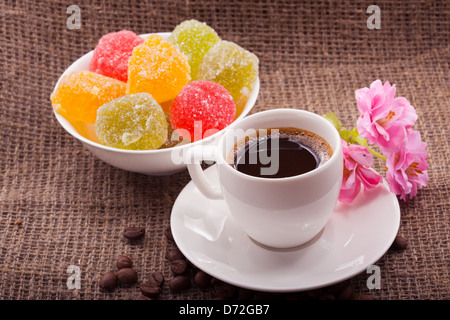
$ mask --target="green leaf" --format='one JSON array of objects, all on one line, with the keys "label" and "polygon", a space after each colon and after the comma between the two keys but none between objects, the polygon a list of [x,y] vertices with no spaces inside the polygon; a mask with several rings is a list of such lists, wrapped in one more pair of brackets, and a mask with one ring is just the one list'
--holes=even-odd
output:
[{"label": "green leaf", "polygon": [[342,127],[342,125],[340,121],[337,117],[333,112],[330,112],[323,115],[323,117],[327,120],[339,131]]},{"label": "green leaf", "polygon": [[323,117],[327,120],[336,128],[339,133],[340,137],[348,143],[352,144],[356,143],[363,146],[366,146],[369,151],[374,155],[383,160],[386,161],[386,157],[372,149],[367,143],[367,140],[361,137],[358,132],[356,126],[353,130],[349,130],[342,126],[342,124],[335,114],[332,111],[323,115]]}]

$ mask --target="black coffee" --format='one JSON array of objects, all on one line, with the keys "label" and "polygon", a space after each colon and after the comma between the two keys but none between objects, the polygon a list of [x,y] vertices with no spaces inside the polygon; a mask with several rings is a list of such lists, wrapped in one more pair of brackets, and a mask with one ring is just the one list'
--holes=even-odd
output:
[{"label": "black coffee", "polygon": [[333,153],[331,148],[327,142],[319,136],[311,132],[296,128],[277,128],[260,130],[253,135],[247,137],[236,144],[229,160],[230,165],[240,172],[256,177],[273,178],[281,178],[299,175],[315,169],[329,159]]}]

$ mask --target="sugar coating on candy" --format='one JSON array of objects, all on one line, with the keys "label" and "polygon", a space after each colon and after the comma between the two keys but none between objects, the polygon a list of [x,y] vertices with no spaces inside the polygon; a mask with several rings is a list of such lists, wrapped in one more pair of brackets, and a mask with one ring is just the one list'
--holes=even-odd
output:
[{"label": "sugar coating on candy", "polygon": [[165,114],[160,106],[150,94],[146,93],[136,93],[138,94],[127,95],[106,103],[98,109],[97,119],[95,123],[96,132],[100,142],[106,146],[123,149],[136,150],[150,150],[157,149],[166,142],[167,138],[168,125]]},{"label": "sugar coating on candy", "polygon": [[132,94],[142,92],[150,93],[155,99],[159,103],[174,99],[180,91],[190,80],[190,68],[186,57],[181,53],[169,42],[157,35],[151,35],[145,40],[144,44],[135,47],[129,60],[128,73],[127,94]]},{"label": "sugar coating on candy", "polygon": [[94,123],[97,116],[97,109],[105,103],[124,95],[126,91],[126,85],[124,82],[89,71],[77,71],[68,74],[62,78],[56,89],[52,94],[50,98],[54,109],[57,112],[69,121],[79,121],[87,123]]},{"label": "sugar coating on candy", "polygon": [[171,107],[170,112],[171,126],[186,139],[193,141],[197,141],[210,135],[228,126],[235,118],[236,108],[235,103],[230,93],[222,85],[208,81],[201,81],[197,80],[190,83],[184,87],[175,99]]},{"label": "sugar coating on candy", "polygon": [[231,94],[236,103],[237,112],[237,116],[241,113],[251,93],[255,86],[259,71],[259,61],[256,55],[244,49],[235,43],[227,41],[220,41],[206,53],[198,70],[198,79],[216,82],[225,87]]},{"label": "sugar coating on candy", "polygon": [[137,36],[134,32],[126,30],[120,30],[122,31],[109,33],[103,36],[99,41],[93,53],[93,56],[90,62],[89,70],[94,72],[120,80],[126,82],[128,77],[128,60],[132,53],[133,48],[143,43],[144,41],[141,37]]},{"label": "sugar coating on candy", "polygon": [[197,75],[198,67],[204,56],[209,50],[212,47],[221,40],[217,33],[205,23],[193,19],[191,20],[187,20],[179,24],[172,32],[168,39],[171,43],[175,45],[179,51],[183,53],[187,58],[192,72],[190,73],[192,80],[197,80]]}]

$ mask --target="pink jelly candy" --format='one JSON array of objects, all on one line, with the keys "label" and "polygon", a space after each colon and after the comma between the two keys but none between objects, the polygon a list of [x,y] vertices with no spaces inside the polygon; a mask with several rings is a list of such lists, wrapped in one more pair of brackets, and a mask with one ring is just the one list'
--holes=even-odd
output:
[{"label": "pink jelly candy", "polygon": [[185,139],[189,139],[192,143],[213,134],[229,125],[235,119],[236,109],[236,105],[230,93],[221,85],[213,82],[197,80],[187,84],[179,93],[172,104],[170,110],[170,119],[172,127]]},{"label": "pink jelly candy", "polygon": [[120,80],[126,82],[128,77],[128,60],[132,53],[133,48],[138,45],[143,43],[144,40],[133,32],[126,30],[121,30],[123,31],[109,33],[103,36],[99,41],[94,51],[90,64],[89,70],[94,72]]}]

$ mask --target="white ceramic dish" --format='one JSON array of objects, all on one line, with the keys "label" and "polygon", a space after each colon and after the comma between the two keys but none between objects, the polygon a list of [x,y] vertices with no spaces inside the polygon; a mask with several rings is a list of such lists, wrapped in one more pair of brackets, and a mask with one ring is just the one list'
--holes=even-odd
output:
[{"label": "white ceramic dish", "polygon": [[[236,286],[257,290],[272,292],[293,292],[313,289],[341,282],[367,270],[368,266],[376,263],[390,247],[398,231],[400,220],[400,211],[397,197],[390,192],[387,183],[381,184],[367,193],[361,192],[352,204],[337,203],[331,218],[319,235],[305,245],[290,249],[271,249],[258,244],[249,238],[236,224],[223,200],[209,200],[202,195],[191,181],[180,193],[173,207],[171,217],[171,228],[176,244],[189,261],[212,276]],[[216,165],[204,170],[209,180],[218,185]]]},{"label": "white ceramic dish", "polygon": [[[205,139],[192,143],[166,149],[137,151],[139,150],[124,150],[105,146],[88,139],[83,136],[63,117],[53,110],[56,118],[63,128],[70,134],[77,139],[95,156],[109,164],[124,170],[151,175],[166,175],[178,172],[186,169],[186,164],[171,160],[174,152],[177,156],[177,159],[183,156],[186,151],[193,146],[201,144],[208,144],[215,143],[216,139],[222,134],[223,130]],[[55,90],[63,76],[71,72],[76,71],[88,70],[90,61],[93,55],[93,50],[80,58],[71,65],[62,75],[55,86]],[[258,77],[255,87],[250,96],[242,112],[235,121],[238,121],[247,115],[253,107],[256,101],[259,91],[259,79]],[[156,33],[166,39],[171,33]],[[149,34],[139,35],[145,39]]]}]

